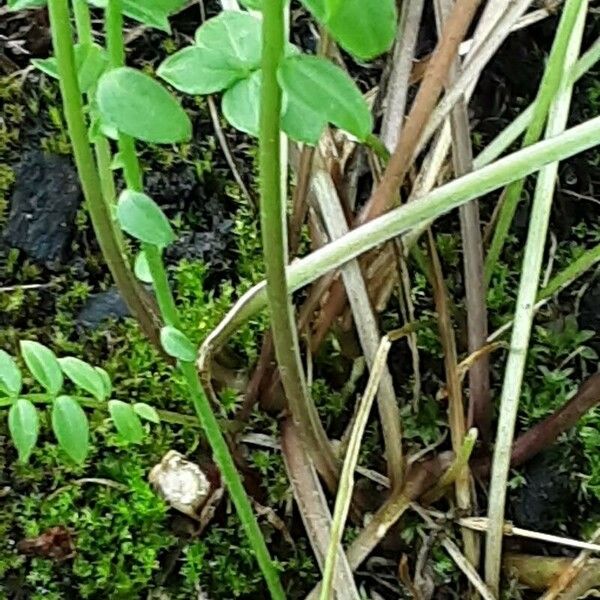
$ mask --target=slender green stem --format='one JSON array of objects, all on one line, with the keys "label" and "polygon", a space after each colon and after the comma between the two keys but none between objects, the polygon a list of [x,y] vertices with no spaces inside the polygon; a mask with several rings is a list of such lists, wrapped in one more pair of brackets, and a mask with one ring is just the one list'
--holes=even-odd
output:
[{"label": "slender green stem", "polygon": [[[522,146],[526,147],[538,141],[542,134],[550,105],[564,77],[563,64],[568,42],[577,14],[579,3],[567,3],[565,7],[547,63],[534,106],[531,122],[525,134]],[[525,179],[519,179],[508,186],[501,207],[494,233],[485,262],[485,284],[489,285],[490,280],[500,256],[510,229],[523,190]]]},{"label": "slender green stem", "polygon": [[370,134],[367,138],[365,142],[368,147],[370,147],[382,162],[385,166],[390,158],[390,153],[383,142],[374,134]]},{"label": "slender green stem", "polygon": [[73,0],[73,9],[79,42],[84,43],[93,43],[93,38],[91,18],[87,0]]},{"label": "slender green stem", "polygon": [[[272,597],[277,600],[285,600],[285,594],[248,497],[222,432],[208,400],[202,389],[197,370],[194,364],[179,361],[178,366],[185,379],[192,403],[212,450],[215,461],[219,469],[260,567]],[[180,329],[180,318],[169,283],[167,272],[163,263],[160,248],[145,242],[142,247],[148,263],[159,308],[166,324]],[[107,43],[112,68],[123,66],[125,55],[122,38],[122,17],[119,0],[108,0],[106,22]],[[142,173],[133,140],[130,136],[119,135],[118,143],[127,187],[137,191],[143,191]]]},{"label": "slender green stem", "polygon": [[89,144],[81,94],[78,83],[73,48],[73,41],[68,0],[50,0],[48,3],[54,51],[56,56],[63,107],[73,151],[74,157],[90,217],[104,258],[119,289],[127,305],[140,324],[141,328],[153,343],[159,346],[159,338],[153,315],[148,306],[143,299],[140,288],[127,264],[123,259],[118,242],[113,233],[112,218],[103,200],[96,164]]},{"label": "slender green stem", "polygon": [[[559,162],[553,162],[540,170],[534,195],[517,301],[509,354],[506,366],[500,404],[499,418],[491,471],[488,508],[489,526],[486,537],[485,568],[486,582],[494,594],[499,598],[502,545],[506,492],[515,427],[534,314],[534,307],[541,271],[547,233]],[[553,92],[551,100],[546,137],[553,137],[565,130],[568,118],[572,93],[572,84],[567,76],[560,77],[574,64],[578,56],[585,23],[588,0],[567,0],[558,29],[557,39],[564,47],[552,68],[559,72],[559,81]]]},{"label": "slender green stem", "polygon": [[[209,402],[201,387],[197,371],[193,363],[179,362],[179,368],[183,375],[195,410],[213,452],[214,457],[257,559],[273,598],[277,600],[283,600],[285,596],[277,571],[272,562],[263,536],[257,522],[239,474]],[[146,256],[159,306],[166,324],[175,327],[180,327],[180,319],[172,293],[169,286],[166,270],[162,261],[160,250],[155,246],[145,243],[143,248]]]},{"label": "slender green stem", "polygon": [[337,464],[314,405],[309,396],[302,368],[293,309],[285,275],[287,260],[286,220],[285,205],[282,196],[281,173],[282,173],[279,117],[281,110],[281,92],[277,79],[277,70],[284,53],[285,24],[283,0],[273,0],[263,3],[263,38],[259,149],[260,166],[261,218],[263,249],[267,280],[267,292],[272,323],[274,347],[283,385],[295,423],[317,469],[324,478],[329,488],[335,488],[338,471]]},{"label": "slender green stem", "polygon": [[[431,221],[477,197],[481,197],[552,162],[565,159],[598,145],[600,138],[600,116],[550,138],[502,158],[491,164],[437,188],[416,201],[394,209],[385,215],[361,226],[305,257],[296,261],[287,268],[286,276],[290,292],[294,292],[345,263],[395,237],[402,235],[425,222]],[[221,346],[230,335],[248,319],[267,306],[266,282],[262,281],[246,292],[238,301],[215,330],[207,337],[200,351],[200,360],[204,362],[214,349]]]},{"label": "slender green stem", "polygon": [[[105,25],[107,50],[109,55],[109,63],[112,68],[118,68],[125,65],[125,50],[123,38],[123,21],[121,0],[108,0],[106,11]],[[128,187],[136,191],[141,191],[143,187],[143,176],[141,167],[138,159],[134,140],[129,136],[119,132],[118,141],[125,179]]]}]

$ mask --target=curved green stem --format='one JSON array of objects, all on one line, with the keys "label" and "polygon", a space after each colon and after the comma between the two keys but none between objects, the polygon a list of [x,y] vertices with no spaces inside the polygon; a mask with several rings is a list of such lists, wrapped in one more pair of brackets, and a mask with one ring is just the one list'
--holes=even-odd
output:
[{"label": "curved green stem", "polygon": [[259,147],[262,240],[267,282],[267,292],[271,317],[274,347],[283,385],[294,421],[315,465],[330,489],[335,489],[338,476],[338,466],[314,405],[310,399],[301,363],[296,327],[290,293],[287,285],[285,271],[287,264],[286,214],[282,194],[281,176],[282,170],[279,119],[282,95],[277,79],[278,66],[284,54],[285,31],[284,0],[272,0],[263,4],[263,39]]},{"label": "curved green stem", "polygon": [[159,336],[153,315],[143,298],[141,288],[135,279],[128,264],[123,260],[118,241],[113,232],[112,217],[103,200],[98,172],[89,143],[82,98],[78,83],[73,48],[73,42],[68,0],[49,0],[48,4],[54,51],[56,58],[64,113],[73,150],[74,157],[91,221],[104,258],[124,300],[145,333],[154,344],[159,345]]}]

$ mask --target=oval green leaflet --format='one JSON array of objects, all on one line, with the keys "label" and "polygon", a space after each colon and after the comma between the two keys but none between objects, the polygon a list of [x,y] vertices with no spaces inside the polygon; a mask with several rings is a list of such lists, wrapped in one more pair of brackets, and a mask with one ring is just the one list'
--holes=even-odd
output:
[{"label": "oval green leaflet", "polygon": [[167,354],[183,362],[194,362],[197,355],[197,349],[185,334],[176,328],[171,326],[166,326],[161,329],[160,336],[162,346]]},{"label": "oval green leaflet", "polygon": [[[74,47],[74,52],[80,90],[83,94],[89,92],[96,84],[99,78],[105,70],[108,64],[108,59],[105,50],[95,43],[88,44],[76,44]],[[58,79],[58,70],[55,56],[44,59],[34,59],[31,61],[34,66],[52,78]]]},{"label": "oval green leaflet", "polygon": [[138,70],[127,67],[123,67],[106,72],[99,80],[96,95],[97,104],[103,123],[115,127],[121,132],[146,142],[161,144],[176,143],[190,140],[192,135],[192,126],[188,116],[176,98],[153,78]]},{"label": "oval green leaflet", "polygon": [[396,0],[300,0],[326,28],[335,40],[347,51],[360,59],[369,60],[385,52],[391,48],[396,34],[397,20]]},{"label": "oval green leaflet", "polygon": [[324,58],[314,56],[300,55],[285,58],[279,68],[278,77],[282,88],[286,94],[289,101],[331,123],[351,134],[361,141],[365,141],[371,132],[373,125],[372,115],[366,102],[361,93],[352,80],[343,70]]},{"label": "oval green leaflet", "polygon": [[89,393],[100,401],[105,400],[107,396],[104,379],[96,369],[84,361],[74,357],[66,357],[57,359],[63,372],[75,385]]},{"label": "oval green leaflet", "polygon": [[51,394],[56,395],[61,390],[63,383],[63,377],[61,368],[55,355],[50,349],[35,341],[21,341],[20,346],[23,357],[28,368],[35,379]]},{"label": "oval green leaflet", "polygon": [[118,400],[111,400],[109,403],[109,411],[113,422],[118,433],[127,443],[138,444],[142,441],[145,433],[141,421],[131,405]]},{"label": "oval green leaflet", "polygon": [[112,390],[112,383],[109,375],[103,368],[99,367],[93,367],[99,376],[102,381],[104,389],[104,398],[110,397]]},{"label": "oval green leaflet", "polygon": [[52,411],[52,427],[60,447],[72,460],[79,464],[83,464],[87,456],[89,448],[89,425],[87,417],[85,413],[77,401],[73,398],[69,396],[60,396],[54,401]]},{"label": "oval green leaflet", "polygon": [[146,194],[127,189],[120,194],[117,209],[117,219],[122,229],[131,236],[139,240],[162,248],[170,244],[176,238],[167,218],[158,205]]},{"label": "oval green leaflet", "polygon": [[[181,9],[186,4],[186,0],[147,0],[143,1],[137,0],[122,0],[122,12],[127,16],[147,26],[171,33],[171,28],[168,20],[168,16]],[[106,8],[107,0],[89,0],[89,3],[99,8]]]},{"label": "oval green leaflet", "polygon": [[160,423],[160,417],[158,413],[155,408],[146,403],[139,402],[133,405],[133,409],[139,417],[145,420],[156,424]]},{"label": "oval green leaflet", "polygon": [[141,281],[152,285],[153,281],[148,262],[146,255],[144,251],[140,251],[137,255],[134,264],[134,272],[137,278]]},{"label": "oval green leaflet", "polygon": [[32,402],[26,399],[18,398],[11,406],[8,415],[8,424],[11,437],[19,455],[19,460],[25,464],[28,460],[32,451],[36,444],[39,431],[39,419],[37,411]]},{"label": "oval green leaflet", "polygon": [[8,353],[3,350],[0,350],[0,391],[10,397],[15,397],[19,395],[22,387],[22,378],[20,370],[13,358]]}]

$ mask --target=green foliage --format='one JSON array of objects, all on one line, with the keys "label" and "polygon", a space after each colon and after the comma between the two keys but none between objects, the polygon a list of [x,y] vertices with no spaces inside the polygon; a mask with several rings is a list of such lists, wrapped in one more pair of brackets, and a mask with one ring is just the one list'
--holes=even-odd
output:
[{"label": "green foliage", "polygon": [[[352,134],[361,141],[365,141],[373,127],[371,112],[362,95],[352,80],[343,70],[324,58],[304,55],[287,57],[280,66],[278,74],[280,83],[289,103],[296,107],[297,112],[293,117],[289,115],[287,121],[298,119],[294,126],[296,131],[301,129],[303,123],[315,118],[320,119],[321,129],[327,121]],[[314,144],[318,138],[311,140]]]},{"label": "green foliage", "polygon": [[117,208],[117,218],[122,229],[133,237],[143,242],[155,245],[162,248],[174,241],[175,237],[169,221],[160,208],[150,197],[145,194],[127,189],[121,193]]},{"label": "green foliage", "polygon": [[110,416],[120,436],[128,443],[137,444],[141,443],[144,437],[144,430],[139,417],[137,413],[131,405],[119,400],[111,400],[108,404]]},{"label": "green foliage", "polygon": [[195,362],[197,355],[197,350],[193,343],[189,340],[185,334],[176,328],[171,326],[166,326],[161,329],[160,335],[162,347],[168,355],[183,362]]},{"label": "green foliage", "polygon": [[36,444],[39,430],[39,419],[37,411],[32,402],[26,399],[20,398],[11,405],[8,416],[8,424],[10,433],[13,440],[18,451],[19,459],[23,462],[27,462],[32,451]]},{"label": "green foliage", "polygon": [[372,59],[390,49],[395,37],[397,18],[395,0],[302,0],[302,2],[327,29],[335,40],[346,50],[360,59]]},{"label": "green foliage", "polygon": [[87,456],[89,447],[89,425],[87,417],[80,405],[74,398],[67,396],[60,396],[54,401],[52,411],[52,427],[60,447],[64,450],[66,454],[78,464],[83,464]]},{"label": "green foliage", "polygon": [[14,359],[6,352],[0,349],[0,391],[8,396],[15,397],[21,392],[22,380],[21,373]]},{"label": "green foliage", "polygon": [[100,78],[96,95],[98,107],[103,123],[133,137],[150,143],[165,144],[181,142],[190,140],[192,135],[191,121],[177,100],[158,82],[148,75],[138,70],[127,67],[122,67],[107,72]]},{"label": "green foliage", "polygon": [[152,284],[153,280],[150,271],[146,255],[142,250],[137,255],[135,260],[134,267],[134,271],[137,278],[141,281],[145,283]]},{"label": "green foliage", "polygon": [[[108,59],[105,50],[96,44],[87,44],[75,44],[74,49],[75,60],[78,76],[79,86],[82,93],[88,93],[96,84],[98,80],[108,65]],[[33,65],[52,78],[58,79],[58,71],[56,59],[53,57],[43,59],[35,59],[31,61]]]},{"label": "green foliage", "polygon": [[50,349],[35,341],[22,341],[20,345],[22,354],[26,364],[34,377],[50,394],[55,395],[61,390],[63,383],[63,377],[60,365],[55,355]]},{"label": "green foliage", "polygon": [[107,382],[105,377],[93,367],[84,361],[74,357],[65,357],[58,360],[63,373],[77,386],[90,394],[100,401],[105,400],[110,393],[110,378]]}]

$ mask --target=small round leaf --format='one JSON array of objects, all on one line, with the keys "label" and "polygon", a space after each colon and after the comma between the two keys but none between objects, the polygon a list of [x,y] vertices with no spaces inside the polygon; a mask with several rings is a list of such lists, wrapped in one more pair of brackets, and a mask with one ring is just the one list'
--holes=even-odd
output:
[{"label": "small round leaf", "polygon": [[156,424],[160,423],[160,418],[156,410],[151,406],[146,403],[136,403],[132,406],[134,410],[139,417],[145,420]]},{"label": "small round leaf", "polygon": [[99,400],[104,400],[106,397],[106,390],[103,378],[94,367],[82,360],[74,357],[65,357],[58,360],[64,374],[77,386],[86,391]]},{"label": "small round leaf", "polygon": [[143,251],[140,251],[137,256],[135,260],[134,267],[134,272],[137,278],[141,281],[145,283],[152,284],[153,281],[149,266],[146,255]]},{"label": "small round leaf", "polygon": [[211,49],[220,53],[229,59],[232,64],[236,64],[243,68],[254,69],[260,67],[262,49],[261,32],[262,26],[261,19],[247,12],[237,11],[223,11],[219,15],[208,20],[197,30],[195,38],[197,46]]},{"label": "small round leaf", "polygon": [[66,454],[78,464],[83,464],[88,453],[89,447],[89,424],[85,413],[79,404],[74,398],[67,396],[59,396],[54,403],[52,413],[52,427],[60,447],[64,450]]},{"label": "small round leaf", "polygon": [[184,333],[172,326],[166,326],[161,329],[160,336],[162,346],[167,354],[183,362],[194,362],[197,355],[197,350],[193,344]]},{"label": "small round leaf", "polygon": [[249,78],[239,81],[232,87],[225,92],[222,99],[222,107],[223,115],[230,124],[237,129],[257,138],[259,131],[260,103],[261,71],[256,71]]},{"label": "small round leaf", "polygon": [[9,396],[14,397],[20,393],[22,385],[22,377],[19,368],[13,358],[8,353],[3,350],[0,350],[0,391]]},{"label": "small round leaf", "polygon": [[192,127],[188,116],[176,98],[167,91],[159,82],[142,72],[128,67],[122,67],[105,73],[99,80],[96,96],[97,103],[103,122],[113,126],[123,133],[150,143],[166,144],[191,140]]},{"label": "small round leaf", "polygon": [[114,424],[119,434],[126,442],[134,444],[139,444],[143,439],[145,432],[138,416],[131,405],[118,400],[111,400],[109,403],[109,411]]},{"label": "small round leaf", "polygon": [[122,229],[134,238],[147,243],[161,247],[165,247],[175,239],[175,235],[167,218],[157,204],[146,194],[126,189],[120,195],[117,208],[117,218]]},{"label": "small round leaf", "polygon": [[190,46],[168,57],[159,68],[156,74],[178,90],[190,94],[208,94],[220,91],[230,87],[235,82],[248,76],[250,70],[234,61],[226,54],[214,49],[196,46]]},{"label": "small round leaf", "polygon": [[63,377],[61,369],[55,354],[48,348],[37,342],[33,341],[23,341],[19,344],[26,364],[35,379],[51,394],[56,394],[61,390],[63,383]]},{"label": "small round leaf", "polygon": [[19,460],[24,463],[27,462],[36,443],[38,437],[39,427],[39,420],[37,411],[32,402],[26,399],[20,398],[11,406],[8,416],[8,424],[11,437],[19,455]]},{"label": "small round leaf", "polygon": [[326,28],[334,39],[347,51],[359,58],[367,60],[374,58],[390,49],[393,43],[396,33],[397,21],[396,0],[340,0],[300,0]]},{"label": "small round leaf", "polygon": [[283,60],[278,73],[280,83],[287,96],[289,102],[298,105],[298,109],[304,109],[317,114],[320,119],[330,122],[353,135],[363,142],[372,131],[373,123],[371,113],[367,104],[361,93],[352,80],[343,70],[324,58],[314,56],[302,55],[288,57]]}]

